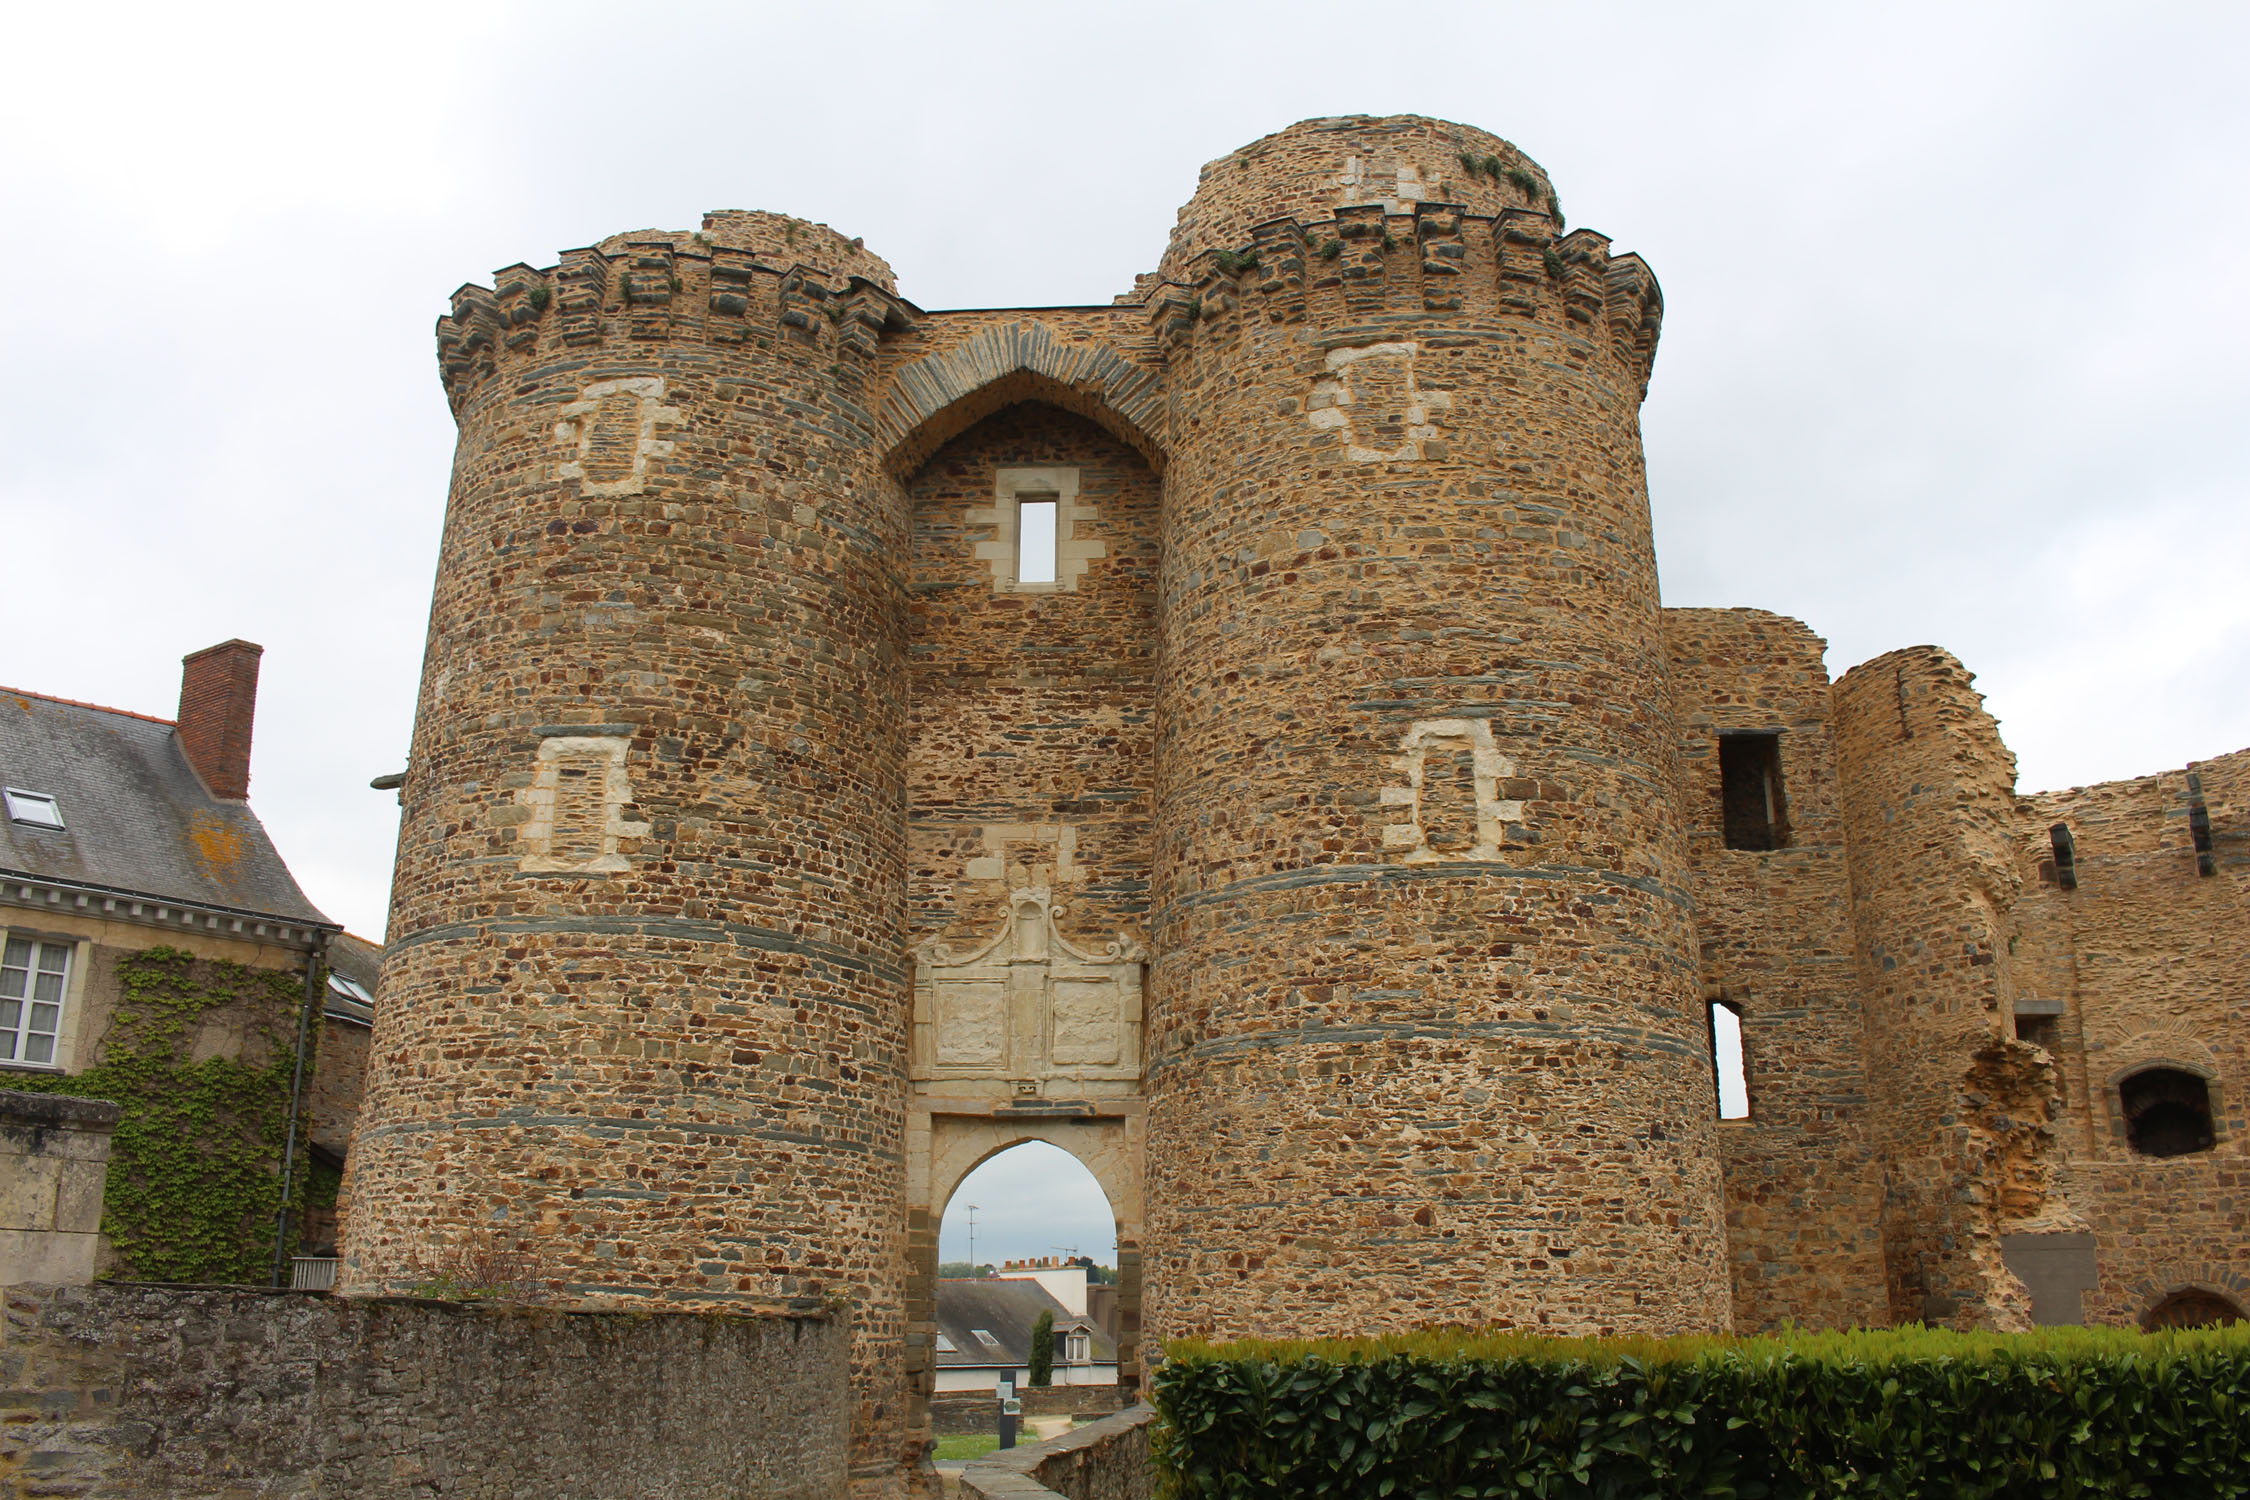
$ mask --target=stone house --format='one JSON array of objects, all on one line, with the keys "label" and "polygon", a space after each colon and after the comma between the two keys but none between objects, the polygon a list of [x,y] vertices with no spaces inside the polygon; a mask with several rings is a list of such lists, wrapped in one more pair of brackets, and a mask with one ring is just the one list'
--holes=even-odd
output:
[{"label": "stone house", "polygon": [[[283,1158],[328,1152],[339,1170],[364,1070],[375,950],[348,937],[304,895],[247,800],[260,647],[237,639],[185,658],[178,718],[170,721],[25,690],[0,688],[0,1049],[0,1087],[111,1099],[122,1106],[105,1195],[103,1269],[139,1280],[265,1281],[273,1272]],[[313,1101],[311,1130],[291,1139],[288,1103],[300,1091]],[[308,990],[335,943],[336,974],[322,1008]],[[323,1009],[335,1041],[321,1048]]]}]

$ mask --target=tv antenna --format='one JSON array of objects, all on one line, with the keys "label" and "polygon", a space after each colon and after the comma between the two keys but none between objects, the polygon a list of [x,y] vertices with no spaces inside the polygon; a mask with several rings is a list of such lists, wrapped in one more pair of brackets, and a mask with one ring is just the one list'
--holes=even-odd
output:
[{"label": "tv antenna", "polygon": [[968,1222],[969,1260],[973,1277],[976,1271],[976,1261],[974,1251],[975,1229],[975,1216],[980,1206],[973,1204],[967,1205]]}]

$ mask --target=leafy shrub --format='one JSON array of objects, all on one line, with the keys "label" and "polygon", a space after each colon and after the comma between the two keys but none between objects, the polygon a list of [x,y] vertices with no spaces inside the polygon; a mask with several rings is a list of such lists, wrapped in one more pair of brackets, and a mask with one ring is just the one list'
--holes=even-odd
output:
[{"label": "leafy shrub", "polygon": [[1319,1495],[1333,1497],[1739,1497],[1743,1500],[1804,1500],[1842,1496],[1995,1500],[1999,1497],[2250,1497],[2250,1324],[2223,1328],[2153,1335],[2118,1329],[2045,1329],[2026,1335],[1964,1334],[1918,1329],[1733,1339],[1569,1340],[1445,1331],[1360,1342],[1170,1344],[1155,1387],[1155,1453],[1162,1493],[1176,1500]]}]

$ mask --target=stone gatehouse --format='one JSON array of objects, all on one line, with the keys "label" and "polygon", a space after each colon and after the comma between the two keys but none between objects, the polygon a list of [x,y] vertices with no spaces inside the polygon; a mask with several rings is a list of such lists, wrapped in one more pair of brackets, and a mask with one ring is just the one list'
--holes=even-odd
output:
[{"label": "stone gatehouse", "polygon": [[[440,554],[370,1082],[346,1188],[345,1291],[394,1292],[462,1245],[497,1246],[585,1307],[851,1309],[857,1486],[895,1492],[923,1452],[936,1224],[954,1184],[994,1150],[1041,1138],[1080,1155],[1119,1212],[1125,1365],[1172,1335],[1356,1333],[1444,1321],[1617,1333],[1930,1320],[1969,1326],[2209,1316],[2250,1291],[2243,1177],[2250,753],[2115,785],[2028,797],[1965,669],[1935,647],[1893,652],[1832,679],[1808,627],[1761,611],[1661,608],[1638,425],[1663,309],[1651,268],[1564,217],[1545,172],[1503,139],[1445,121],[1308,120],[1206,167],[1159,266],[1111,305],[946,312],[914,307],[860,241],[773,213],[712,213],[699,231],[626,234],[457,292],[437,340],[461,440]],[[1719,1118],[1714,1021],[1740,1019],[1749,1113]]]}]

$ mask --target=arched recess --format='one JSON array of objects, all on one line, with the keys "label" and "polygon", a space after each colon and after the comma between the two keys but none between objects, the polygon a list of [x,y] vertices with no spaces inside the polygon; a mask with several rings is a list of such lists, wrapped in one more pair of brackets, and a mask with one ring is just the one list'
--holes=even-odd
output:
[{"label": "arched recess", "polygon": [[992,413],[1017,402],[1040,400],[1090,419],[1136,449],[1159,474],[1164,466],[1162,376],[1158,370],[1130,361],[1107,343],[1065,342],[1041,322],[1021,322],[989,328],[956,346],[904,364],[892,373],[877,423],[886,466],[896,476],[910,475],[944,443]]},{"label": "arched recess", "polygon": [[[2138,1155],[2195,1155],[2228,1142],[2232,1133],[2223,1078],[2214,1053],[2206,1043],[2186,1033],[2166,1030],[2140,1033],[2115,1046],[2104,1090],[2112,1137],[2120,1148]],[[2164,1078],[2178,1084],[2192,1084],[2202,1097],[2190,1100],[2184,1093],[2177,1102],[2201,1117],[2202,1139],[2189,1149],[2146,1152],[2136,1142],[2135,1120],[2150,1101],[2133,1097],[2151,1081]]]},{"label": "arched recess", "polygon": [[1141,1249],[1144,1217],[1143,1118],[1137,1100],[1129,1105],[1102,1104],[1056,1114],[1005,1118],[1006,1111],[948,1113],[942,1106],[910,1122],[907,1215],[908,1291],[906,1317],[915,1409],[910,1415],[914,1431],[927,1431],[927,1402],[935,1381],[935,1303],[940,1231],[944,1211],[963,1180],[980,1165],[1012,1147],[1036,1140],[1059,1147],[1088,1169],[1109,1200],[1116,1224],[1118,1285],[1118,1359],[1120,1383],[1130,1388],[1140,1385]]}]

